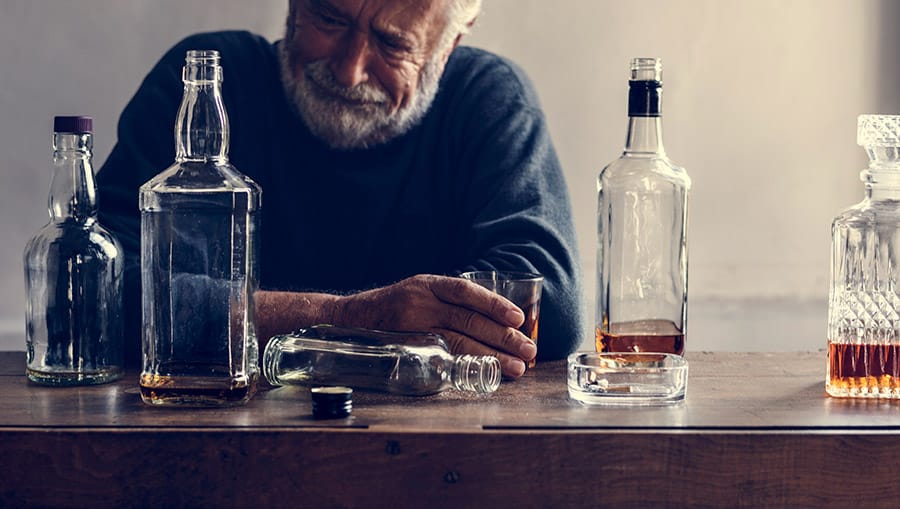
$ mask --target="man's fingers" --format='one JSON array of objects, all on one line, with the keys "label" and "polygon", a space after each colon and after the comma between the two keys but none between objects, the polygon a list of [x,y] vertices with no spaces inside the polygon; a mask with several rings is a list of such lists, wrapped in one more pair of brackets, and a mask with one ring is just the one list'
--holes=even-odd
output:
[{"label": "man's fingers", "polygon": [[530,360],[536,355],[536,347],[533,341],[516,329],[499,325],[478,312],[456,306],[450,306],[447,312],[441,316],[440,326],[471,338],[477,338],[479,342],[494,348],[499,351],[511,354],[521,359]]},{"label": "man's fingers", "polygon": [[435,281],[430,287],[435,296],[443,302],[467,308],[482,314],[494,321],[512,327],[520,327],[524,321],[524,315],[521,309],[508,300],[495,293],[472,282],[461,278],[454,278],[442,277],[440,281]]},{"label": "man's fingers", "polygon": [[499,351],[452,330],[437,330],[447,341],[452,351],[456,353],[464,353],[474,355],[492,356],[497,357],[500,362],[502,374],[507,377],[516,378],[522,376],[525,372],[526,367],[525,363],[521,358]]}]

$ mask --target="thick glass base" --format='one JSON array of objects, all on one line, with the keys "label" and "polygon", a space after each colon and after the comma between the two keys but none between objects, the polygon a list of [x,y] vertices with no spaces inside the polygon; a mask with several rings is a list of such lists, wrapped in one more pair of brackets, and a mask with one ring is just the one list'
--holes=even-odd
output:
[{"label": "thick glass base", "polygon": [[142,374],[140,381],[140,387],[142,399],[145,403],[156,406],[185,407],[219,407],[238,406],[247,403],[256,392],[258,383],[258,375],[233,379],[217,377],[181,376],[169,376]]},{"label": "thick glass base", "polygon": [[863,377],[836,379],[829,380],[826,384],[826,393],[833,397],[844,398],[887,399],[895,400],[900,399],[900,381],[892,377],[883,376],[881,377]]},{"label": "thick glass base", "polygon": [[900,399],[900,344],[888,343],[852,343],[840,341],[828,341],[828,375],[826,379],[826,392],[832,397],[878,399]]},{"label": "thick glass base", "polygon": [[121,368],[115,367],[92,372],[50,371],[40,371],[26,367],[26,375],[29,380],[38,384],[50,386],[59,386],[63,387],[102,384],[112,382],[121,378],[124,372]]}]

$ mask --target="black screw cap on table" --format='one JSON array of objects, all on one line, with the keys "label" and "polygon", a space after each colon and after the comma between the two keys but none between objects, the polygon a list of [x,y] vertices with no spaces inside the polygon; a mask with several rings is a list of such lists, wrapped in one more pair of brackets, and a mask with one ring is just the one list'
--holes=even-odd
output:
[{"label": "black screw cap on table", "polygon": [[313,416],[318,419],[325,419],[344,418],[349,416],[352,410],[352,389],[348,387],[316,387],[311,390]]}]

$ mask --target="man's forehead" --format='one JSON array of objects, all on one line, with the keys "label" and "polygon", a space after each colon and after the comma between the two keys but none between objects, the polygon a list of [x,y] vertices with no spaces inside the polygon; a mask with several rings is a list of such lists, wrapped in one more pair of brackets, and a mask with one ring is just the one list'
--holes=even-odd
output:
[{"label": "man's forehead", "polygon": [[374,25],[380,28],[387,28],[407,32],[417,32],[430,31],[434,28],[442,29],[445,24],[448,10],[448,0],[292,0],[301,4],[305,3],[313,7],[330,10],[366,25]]}]

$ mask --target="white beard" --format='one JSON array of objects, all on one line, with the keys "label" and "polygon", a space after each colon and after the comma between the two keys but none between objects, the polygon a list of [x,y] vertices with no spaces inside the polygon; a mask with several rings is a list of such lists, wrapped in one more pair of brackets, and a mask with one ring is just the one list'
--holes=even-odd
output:
[{"label": "white beard", "polygon": [[286,37],[279,47],[282,82],[286,95],[312,134],[333,148],[342,149],[360,149],[382,144],[406,133],[419,122],[429,109],[438,90],[443,68],[440,50],[423,67],[417,88],[411,102],[395,111],[391,112],[391,99],[388,93],[374,84],[365,83],[349,88],[337,83],[326,61],[321,60],[306,64],[297,78],[291,67],[289,44]]}]

